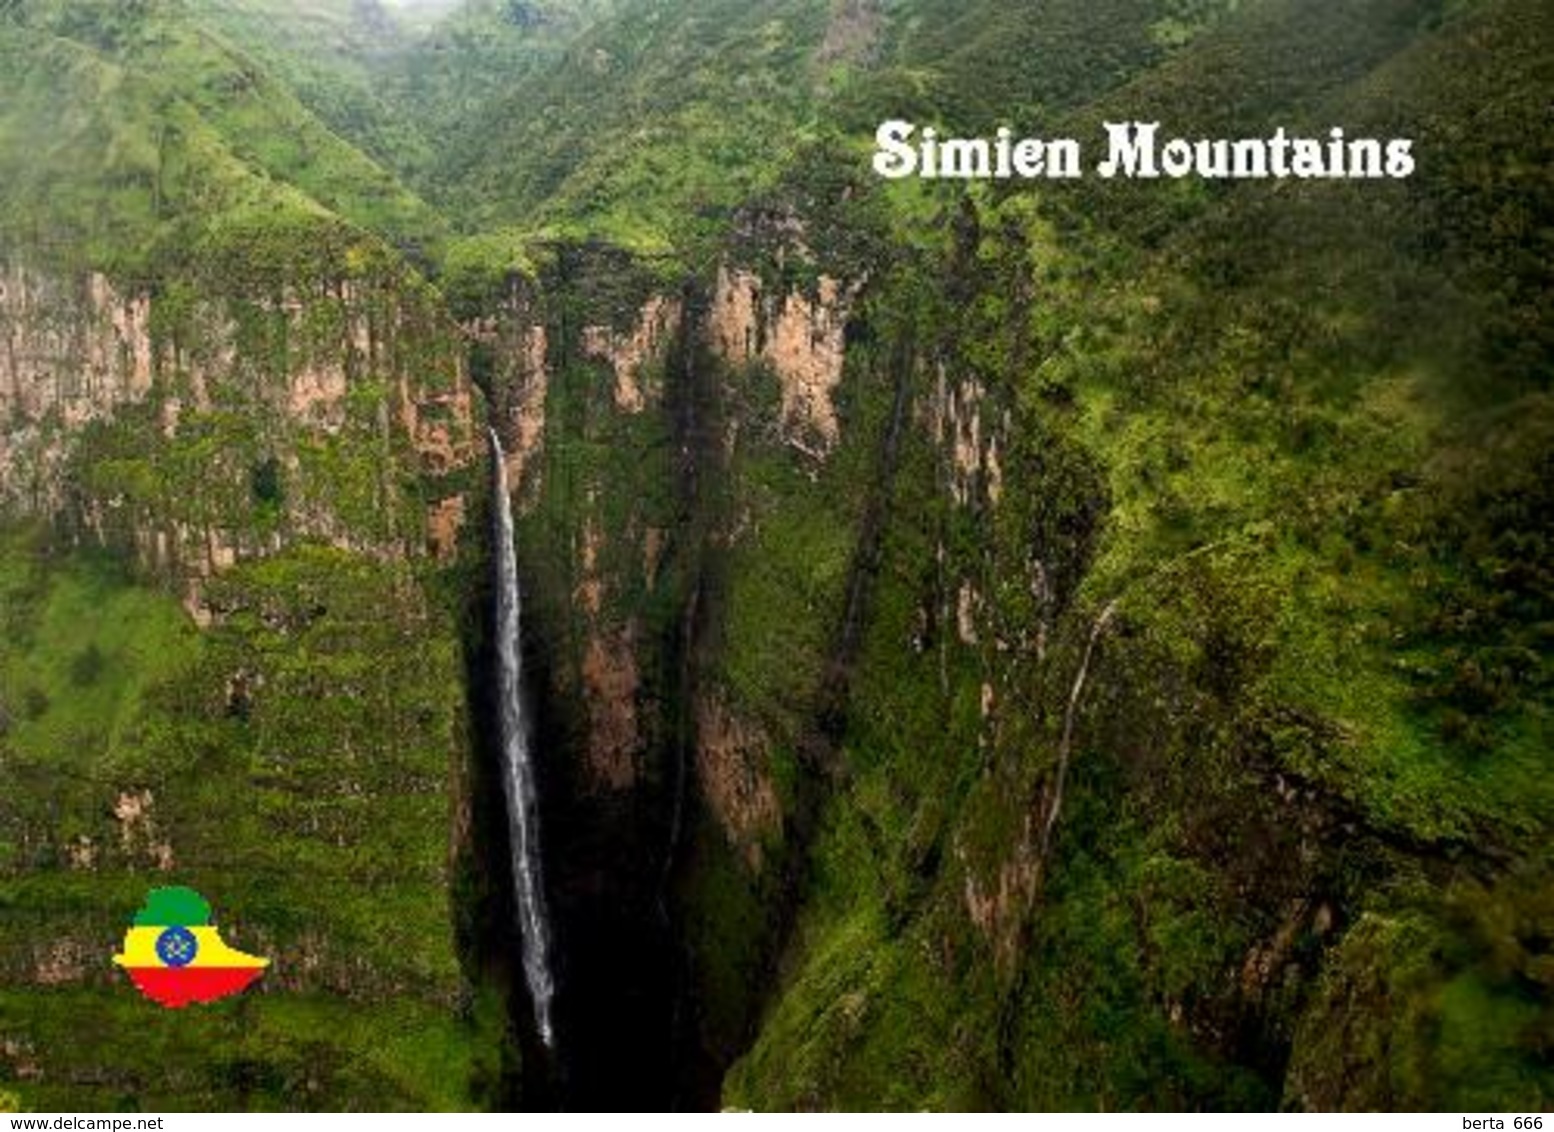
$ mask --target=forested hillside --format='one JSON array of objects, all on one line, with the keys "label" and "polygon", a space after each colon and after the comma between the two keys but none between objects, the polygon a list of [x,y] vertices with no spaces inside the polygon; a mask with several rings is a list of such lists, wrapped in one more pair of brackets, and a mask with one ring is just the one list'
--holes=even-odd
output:
[{"label": "forested hillside", "polygon": [[[0,873],[0,1090],[23,1106],[1449,1109],[1542,1111],[1554,1096],[1549,653],[1554,626],[1554,267],[1554,16],[1540,0],[769,0],[470,0],[440,7],[358,0],[11,0],[0,21]],[[876,125],[891,117],[976,136],[1003,126],[1104,151],[1104,122],[1145,120],[1184,138],[1409,137],[1409,178],[886,182],[870,170]],[[557,998],[555,1043],[538,1034],[520,963],[496,690],[487,425],[496,431],[511,497]],[[273,968],[245,998],[171,1016],[133,998],[106,958],[149,883],[196,883]]]}]

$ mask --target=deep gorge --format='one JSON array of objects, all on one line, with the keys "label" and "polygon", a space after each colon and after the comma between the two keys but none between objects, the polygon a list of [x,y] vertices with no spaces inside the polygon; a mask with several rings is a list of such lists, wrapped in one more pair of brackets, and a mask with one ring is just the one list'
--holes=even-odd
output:
[{"label": "deep gorge", "polygon": [[[563,249],[550,293],[528,291],[508,308],[531,316],[549,295],[560,317],[511,334],[514,339],[561,344],[545,358],[545,389],[563,404],[577,396],[595,413],[620,412],[622,383],[636,379],[656,389],[646,408],[666,438],[663,485],[632,477],[632,492],[666,508],[656,569],[670,582],[652,627],[595,630],[631,648],[625,662],[652,676],[632,686],[590,669],[604,654],[592,639],[570,644],[577,671],[557,670],[568,652],[578,594],[607,584],[595,573],[598,546],[569,557],[560,600],[542,587],[558,583],[534,565],[558,532],[540,528],[520,561],[536,612],[525,634],[525,655],[541,661],[529,688],[538,713],[548,776],[546,855],[552,860],[563,979],[558,1004],[560,1097],[573,1106],[705,1107],[717,1104],[716,1085],[735,1050],[711,1046],[695,1024],[706,988],[682,935],[684,905],[711,853],[726,854],[696,775],[709,712],[698,701],[700,673],[716,661],[713,640],[726,598],[727,566],[718,561],[718,532],[727,528],[727,502],[714,487],[726,471],[719,438],[722,363],[710,352],[706,313],[716,298],[710,285],[684,284],[673,300],[648,295],[638,312],[590,292],[601,266],[618,273],[626,262],[606,249]],[[634,333],[670,300],[686,314],[649,354],[629,357],[637,372],[603,369],[589,356],[607,335]],[[792,899],[776,891],[768,921],[751,932],[750,945],[761,959],[748,970],[739,1029],[753,1025],[752,1007],[771,991],[761,982],[781,943],[782,907]],[[549,460],[529,461],[544,442],[522,455],[542,490]],[[501,363],[488,358],[475,366],[486,382],[500,381]],[[560,541],[597,539],[585,530],[559,532]],[[631,760],[627,774],[605,761],[624,754]],[[591,315],[627,328],[574,323]],[[499,407],[508,397],[488,385],[489,402]],[[623,732],[622,718],[641,720],[638,733]],[[591,595],[583,603],[598,615],[604,602]],[[759,340],[763,330],[753,325],[738,336]],[[546,625],[547,610],[566,627]],[[508,421],[524,417],[520,407],[509,410]]]}]

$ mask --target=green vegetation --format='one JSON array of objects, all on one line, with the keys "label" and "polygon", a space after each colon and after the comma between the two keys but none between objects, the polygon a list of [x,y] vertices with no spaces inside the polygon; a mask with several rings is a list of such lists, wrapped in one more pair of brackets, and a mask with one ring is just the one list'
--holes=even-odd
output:
[{"label": "green vegetation", "polygon": [[[427,505],[459,491],[480,523],[479,460],[433,469],[396,418],[411,387],[420,433],[464,437],[454,380],[466,358],[522,467],[518,524],[560,898],[574,974],[674,1011],[676,1099],[762,1108],[1411,1108],[1542,1111],[1554,1096],[1551,713],[1554,205],[1554,23],[1538,0],[1390,0],[1325,8],[1306,0],[470,1],[418,25],[379,3],[334,0],[164,0],[105,5],[0,3],[0,250],[36,271],[102,271],[126,294],[148,293],[155,390],[85,424],[13,414],[20,443],[63,445],[52,525],[10,525],[0,543],[0,769],[19,784],[0,809],[0,998],[0,1106],[473,1106],[510,1100],[514,1006],[454,941],[476,919],[462,799],[471,724],[455,610],[479,590],[477,560],[441,572],[421,556]],[[1419,170],[1409,180],[884,186],[867,173],[871,131],[888,115],[983,135],[999,125],[1095,140],[1102,122],[1148,116],[1186,137],[1326,131],[1413,137]],[[142,1009],[96,960],[164,872],[200,887],[241,946],[283,957],[258,993],[182,1022]],[[749,344],[760,355],[789,296],[848,295],[835,444],[818,450],[785,419],[781,365],[731,365],[711,350],[720,267],[758,280]],[[677,311],[626,381],[613,362],[655,298]],[[577,1078],[619,1070],[600,1019],[578,1016]],[[146,551],[168,529],[203,533],[211,569]],[[615,965],[616,934],[664,942],[662,967]],[[319,409],[296,378],[340,373],[347,392]],[[197,631],[175,601],[195,580],[210,623]],[[658,1016],[607,1020],[622,1033],[668,1034]],[[59,297],[54,324],[80,319],[80,300]]]},{"label": "green vegetation", "polygon": [[413,256],[432,253],[443,223],[389,175],[321,125],[287,88],[256,67],[174,2],[139,5],[54,3],[29,0],[0,9],[0,48],[20,99],[8,101],[0,127],[0,154],[6,179],[0,228],[22,241],[129,274],[143,274],[213,221],[276,224],[318,223],[323,208],[389,240]]},{"label": "green vegetation", "polygon": [[[1516,972],[1538,955],[1539,911],[1524,902],[1550,868],[1544,847],[1554,806],[1541,771],[1549,742],[1539,627],[1546,621],[1546,356],[1500,320],[1548,296],[1549,277],[1500,240],[1496,210],[1548,207],[1521,171],[1546,164],[1532,119],[1549,28],[1521,4],[1487,4],[1420,32],[1415,11],[1358,15],[1341,31],[1294,5],[1266,4],[1205,30],[1177,57],[1070,115],[1072,133],[1141,105],[1167,106],[1179,132],[1255,132],[1260,121],[1416,132],[1430,173],[1407,185],[1196,190],[1086,182],[1047,194],[973,193],[936,222],[947,306],[876,284],[876,304],[919,328],[917,351],[983,390],[982,422],[1008,411],[1000,499],[958,508],[943,499],[948,455],[921,436],[904,455],[870,633],[852,680],[842,786],[827,804],[783,982],[752,1050],[730,1073],[724,1100],[737,1106],[1248,1107],[1457,1107],[1547,1104],[1547,986]],[[1117,600],[1117,618],[1099,638],[1051,850],[1043,850],[1074,682],[1104,605]],[[1492,44],[1505,85],[1457,54],[1466,40]],[[1452,150],[1472,106],[1476,161]],[[1206,76],[1240,91],[1233,122]],[[963,593],[972,593],[972,637],[956,622]]]},{"label": "green vegetation", "polygon": [[[462,721],[456,644],[434,615],[394,597],[407,583],[399,572],[328,550],[305,548],[226,575],[215,598],[230,614],[218,629],[198,634],[174,601],[134,584],[117,563],[60,556],[48,535],[32,527],[7,533],[0,561],[8,623],[0,699],[10,720],[0,751],[11,790],[3,814],[6,857],[0,900],[7,941],[0,1027],[28,1070],[15,1085],[25,1106],[178,1109],[211,1105],[290,1106],[299,1094],[320,1107],[464,1108],[477,1088],[478,1064],[499,1033],[471,1007],[455,955],[447,888],[447,780]],[[276,960],[259,992],[209,1011],[166,1012],[130,995],[108,958],[150,889],[172,876],[188,880],[213,901],[218,922],[236,941]],[[83,687],[61,647],[99,652],[102,672]]]},{"label": "green vegetation", "polygon": [[6,651],[0,684],[0,710],[6,718],[4,741],[8,755],[22,765],[46,769],[54,759],[66,759],[61,774],[86,775],[93,766],[125,764],[137,760],[150,700],[159,686],[177,679],[199,660],[201,641],[174,602],[129,585],[122,564],[100,555],[56,575],[46,564],[47,541],[40,531],[25,529],[7,535],[4,574]]},{"label": "green vegetation", "polygon": [[[43,281],[28,304],[12,306],[18,332],[86,367],[82,342],[112,332],[121,352],[42,390],[77,394],[69,408],[5,404],[10,459],[39,462],[35,482],[74,501],[41,523],[7,530],[0,556],[6,626],[0,653],[0,761],[10,788],[0,809],[3,1079],[26,1108],[233,1107],[465,1108],[496,1095],[506,1022],[455,934],[454,873],[469,866],[447,833],[468,772],[463,659],[457,630],[420,557],[427,502],[459,487],[460,469],[430,469],[407,427],[388,429],[416,398],[418,422],[460,444],[453,327],[412,263],[434,255],[444,223],[374,163],[321,125],[287,89],[181,4],[24,4],[0,9],[7,100],[0,117],[0,226],[7,265]],[[178,879],[211,897],[224,930],[276,962],[252,995],[204,1015],[162,1012],[131,993],[108,959],[148,888]],[[136,404],[115,405],[105,370],[135,360],[151,383]],[[103,272],[121,305],[97,306],[105,288],[81,274]],[[210,624],[199,630],[174,593]]]}]

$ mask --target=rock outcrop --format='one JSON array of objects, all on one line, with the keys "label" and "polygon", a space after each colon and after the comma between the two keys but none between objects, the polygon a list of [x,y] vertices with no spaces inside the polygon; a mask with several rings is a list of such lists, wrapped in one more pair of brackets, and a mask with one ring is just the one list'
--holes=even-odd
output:
[{"label": "rock outcrop", "polygon": [[683,308],[680,300],[652,294],[643,305],[636,324],[628,333],[621,333],[608,326],[591,325],[584,328],[582,345],[585,356],[608,362],[615,372],[614,400],[616,407],[623,412],[638,413],[661,400],[662,387],[649,371],[647,364],[660,355],[673,334],[679,329],[683,316]]},{"label": "rock outcrop", "polygon": [[814,296],[796,290],[780,295],[764,294],[761,279],[745,269],[724,267],[719,270],[707,326],[707,340],[716,354],[734,366],[759,361],[771,367],[781,385],[783,432],[789,443],[813,456],[824,457],[837,445],[841,430],[833,397],[842,377],[846,323],[853,292],[829,275],[820,276]]},{"label": "rock outcrop", "polygon": [[31,270],[17,262],[0,261],[0,386],[0,508],[45,513],[58,509],[64,502],[69,436],[92,422],[109,418],[122,405],[140,402],[150,394],[153,381],[153,347],[150,329],[150,301],[144,296],[121,295],[103,275],[94,273],[66,280]]},{"label": "rock outcrop", "polygon": [[697,740],[697,776],[700,793],[728,841],[752,871],[759,872],[763,863],[763,842],[780,834],[782,813],[779,798],[766,765],[768,742],[755,728],[737,718],[720,698],[710,696],[700,699],[696,708]]}]

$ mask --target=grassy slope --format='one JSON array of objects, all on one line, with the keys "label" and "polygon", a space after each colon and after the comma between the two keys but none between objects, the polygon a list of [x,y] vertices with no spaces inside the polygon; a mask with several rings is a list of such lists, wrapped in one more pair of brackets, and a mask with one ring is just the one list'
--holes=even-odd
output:
[{"label": "grassy slope", "polygon": [[[10,1076],[28,1107],[185,1108],[282,1106],[452,1108],[468,1106],[481,1058],[455,963],[448,892],[448,751],[458,743],[460,666],[453,642],[428,611],[405,603],[402,572],[325,551],[301,550],[238,570],[218,584],[233,615],[213,632],[196,633],[174,601],[138,586],[110,557],[57,554],[40,530],[7,529],[0,551],[7,623],[0,692],[7,720],[0,755],[11,790],[0,812],[6,852],[0,907],[6,926],[0,1013]],[[218,921],[238,943],[275,960],[258,992],[207,1011],[166,1012],[135,998],[108,959],[148,886],[174,881],[196,885],[213,901]],[[407,635],[425,642],[412,653],[398,646]]]},{"label": "grassy slope", "polygon": [[264,67],[335,132],[394,173],[423,168],[432,160],[433,148],[415,120],[402,115],[380,79],[385,66],[411,46],[412,38],[398,14],[377,4],[360,4],[347,0],[198,0],[195,6],[205,20]]},{"label": "grassy slope", "polygon": [[[448,11],[394,10],[330,0],[192,0],[200,15],[296,92],[296,97],[335,131],[427,197],[466,235],[445,250],[434,241],[421,262],[448,273],[447,289],[457,304],[462,293],[516,267],[532,274],[531,244],[536,226],[525,212],[521,225],[492,228],[477,218],[490,216],[474,196],[457,191],[451,169],[479,160],[486,146],[507,146],[512,131],[535,128],[530,82],[556,64],[570,43],[613,8],[609,0],[509,3],[504,0],[478,0],[448,5]],[[509,175],[523,174],[528,160],[513,162]],[[513,90],[530,90],[530,96],[513,97]]]},{"label": "grassy slope", "polygon": [[[757,8],[715,0],[674,3],[640,0],[601,18],[553,64],[522,76],[481,110],[478,127],[453,140],[441,194],[467,219],[506,224],[546,222],[640,247],[688,251],[724,230],[730,213],[810,157],[810,143],[836,129],[871,133],[882,112],[916,111],[928,118],[977,121],[1049,114],[1121,81],[1215,22],[1224,4],[1181,5],[1177,18],[1164,18],[1158,5],[1118,0],[1098,4],[1058,3],[1027,11],[992,2],[948,7],[918,0],[852,23],[837,14],[847,7],[812,0],[790,0]],[[972,97],[991,68],[1025,87],[1000,92],[994,109]]]},{"label": "grassy slope", "polygon": [[[478,146],[518,124],[526,127],[534,118],[532,105],[508,104],[508,92],[557,58],[586,27],[612,10],[614,0],[465,0],[403,45],[393,57],[382,60],[376,76],[402,118],[416,125],[424,137],[435,140],[435,162],[410,169],[414,182],[434,194],[443,186],[449,156]],[[495,105],[504,105],[509,118],[493,122],[489,117]]]},{"label": "grassy slope", "polygon": [[434,250],[442,222],[393,178],[319,123],[290,92],[174,0],[167,0],[139,13],[32,1],[9,8],[0,22],[0,42],[11,56],[18,100],[7,105],[4,158],[9,163],[3,225],[29,243],[71,247],[92,263],[143,269],[164,243],[176,245],[223,215],[248,210],[294,216],[330,212],[409,251]]}]

